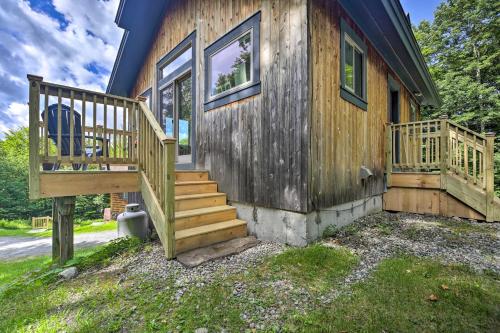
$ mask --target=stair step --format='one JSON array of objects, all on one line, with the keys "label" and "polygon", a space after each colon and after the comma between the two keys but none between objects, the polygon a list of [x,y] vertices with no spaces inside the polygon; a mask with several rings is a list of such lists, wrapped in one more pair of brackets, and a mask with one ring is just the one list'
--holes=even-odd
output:
[{"label": "stair step", "polygon": [[236,219],[237,215],[236,212],[236,208],[228,205],[221,205],[223,206],[218,206],[203,208],[182,211],[176,212],[175,217],[175,223],[176,231],[187,229],[219,222],[224,221]]},{"label": "stair step", "polygon": [[214,181],[176,181],[175,186],[175,194],[178,195],[198,194],[205,193],[212,193],[217,192],[217,183]]},{"label": "stair step", "polygon": [[246,222],[238,219],[235,219],[226,221],[177,231],[175,236],[176,242],[176,252],[179,253],[187,251],[192,249],[206,246],[240,237],[245,237],[247,234]]},{"label": "stair step", "polygon": [[208,171],[202,170],[185,170],[181,171],[176,171],[176,181],[208,181],[209,179],[209,175]]},{"label": "stair step", "polygon": [[207,193],[197,194],[183,195],[179,195],[175,197],[175,211],[181,211],[190,210],[209,207],[226,205],[226,194],[217,192],[215,193]]}]

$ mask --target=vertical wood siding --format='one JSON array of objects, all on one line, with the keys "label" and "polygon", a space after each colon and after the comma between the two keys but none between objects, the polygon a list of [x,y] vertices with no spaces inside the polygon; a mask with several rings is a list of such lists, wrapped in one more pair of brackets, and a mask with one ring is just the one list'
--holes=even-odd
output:
[{"label": "vertical wood siding", "polygon": [[[165,18],[144,64],[138,76],[131,96],[135,96],[153,86],[153,101],[158,99],[155,84],[155,70],[157,61],[171,50],[192,32],[196,30],[197,56],[196,141],[196,166],[210,171],[211,177],[219,183],[220,191],[227,193],[230,200],[295,211],[306,211],[308,207],[308,171],[309,129],[308,125],[309,105],[307,0],[276,0],[272,1],[248,0],[171,0]],[[260,38],[261,94],[203,113],[204,79],[205,70],[202,50],[260,9],[261,14]]]},{"label": "vertical wood siding", "polygon": [[[382,193],[384,189],[383,183],[385,156],[384,126],[388,120],[388,73],[396,77],[354,23],[346,14],[336,1],[322,0],[310,0],[310,7],[312,100],[311,101],[311,124],[310,209],[314,210],[360,199]],[[340,17],[343,17],[364,40],[368,46],[367,69],[367,89],[368,111],[363,110],[340,98]],[[409,103],[410,93],[401,84],[400,102],[401,122],[409,121]],[[360,168],[363,164],[374,172],[374,178],[363,185],[360,175]]]}]

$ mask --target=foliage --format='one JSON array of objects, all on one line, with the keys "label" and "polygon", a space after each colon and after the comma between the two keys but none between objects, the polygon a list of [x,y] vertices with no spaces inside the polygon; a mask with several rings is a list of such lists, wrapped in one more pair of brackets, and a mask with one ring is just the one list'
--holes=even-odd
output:
[{"label": "foliage", "polygon": [[[492,131],[500,134],[500,61],[499,35],[500,27],[500,20],[498,14],[498,2],[486,0],[446,0],[435,10],[433,23],[423,20],[418,27],[414,27],[415,35],[429,68],[431,75],[436,83],[442,100],[442,106],[437,109],[428,108],[423,110],[423,118],[436,118],[441,114],[447,114],[452,120],[482,133]],[[496,148],[495,165],[495,181],[498,195],[500,195],[500,152]]]},{"label": "foliage", "polygon": [[[6,133],[4,139],[0,140],[0,218],[7,219],[29,219],[33,216],[42,216],[51,215],[52,205],[52,201],[48,199],[43,199],[31,201],[29,199],[28,179],[29,163],[29,133],[27,128],[23,127],[16,130],[12,130]],[[109,195],[98,195],[96,196],[78,196],[76,202],[75,213],[75,217],[87,219],[100,217],[104,208],[108,206],[109,199]]]}]

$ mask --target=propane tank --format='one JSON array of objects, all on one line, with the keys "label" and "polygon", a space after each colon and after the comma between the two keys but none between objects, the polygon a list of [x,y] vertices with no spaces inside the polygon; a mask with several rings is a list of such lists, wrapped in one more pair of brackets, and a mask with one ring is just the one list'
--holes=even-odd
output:
[{"label": "propane tank", "polygon": [[126,210],[117,217],[118,225],[118,237],[122,237],[129,236],[137,237],[143,240],[147,239],[149,234],[148,227],[148,220],[146,212],[140,209],[139,204],[134,203],[126,205]]}]

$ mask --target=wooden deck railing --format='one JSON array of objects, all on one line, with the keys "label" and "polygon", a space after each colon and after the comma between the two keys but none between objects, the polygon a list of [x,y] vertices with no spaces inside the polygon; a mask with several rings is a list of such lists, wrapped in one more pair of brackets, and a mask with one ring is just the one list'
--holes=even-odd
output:
[{"label": "wooden deck railing", "polygon": [[[153,114],[141,98],[133,99],[45,82],[41,77],[28,75],[29,85],[29,103],[30,169],[29,183],[30,187],[30,198],[40,198],[40,173],[42,169],[46,172],[55,174],[61,169],[71,169],[84,175],[88,165],[124,165],[135,166],[140,175],[140,188],[147,207],[169,259],[175,256],[174,212],[175,168],[175,139],[167,138]],[[110,175],[114,172],[108,169]]]},{"label": "wooden deck railing", "polygon": [[[391,173],[396,172],[440,172],[442,176],[453,175],[459,178],[461,182],[473,186],[487,197],[487,207],[494,199],[494,143],[495,133],[480,134],[457,124],[447,119],[447,117],[443,117],[438,120],[432,120],[395,124],[388,124],[387,128],[386,163],[386,169],[388,180],[388,186],[391,186]],[[441,188],[446,190],[446,177],[442,177]]]},{"label": "wooden deck railing", "polygon": [[142,174],[143,179],[141,189],[148,210],[154,221],[160,221],[154,225],[164,246],[167,258],[173,258],[175,255],[175,198],[175,139],[167,137],[152,113],[143,100],[139,104],[141,111],[139,114],[139,131],[138,164]]}]

